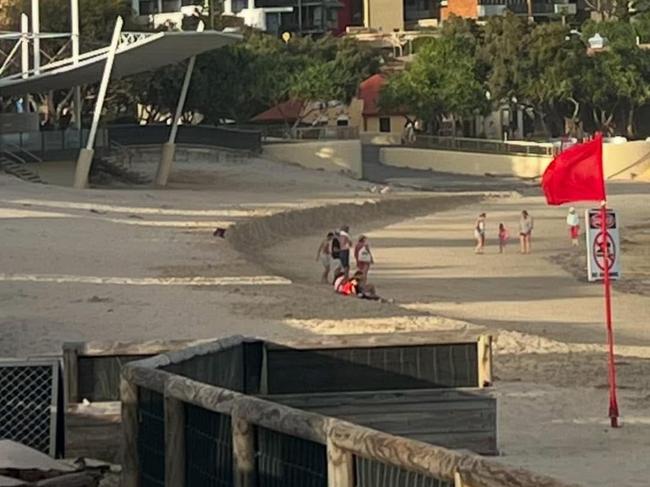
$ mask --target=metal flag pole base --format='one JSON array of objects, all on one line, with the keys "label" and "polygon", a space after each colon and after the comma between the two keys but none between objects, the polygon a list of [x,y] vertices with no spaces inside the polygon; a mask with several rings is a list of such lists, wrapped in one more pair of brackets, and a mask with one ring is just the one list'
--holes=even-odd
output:
[{"label": "metal flag pole base", "polygon": [[604,277],[603,278],[607,332],[608,354],[609,395],[609,415],[611,427],[615,428],[619,427],[619,411],[617,399],[616,370],[615,364],[614,345],[612,322],[611,289],[610,268],[608,241],[607,208],[605,200],[601,204],[601,221],[603,264]]}]

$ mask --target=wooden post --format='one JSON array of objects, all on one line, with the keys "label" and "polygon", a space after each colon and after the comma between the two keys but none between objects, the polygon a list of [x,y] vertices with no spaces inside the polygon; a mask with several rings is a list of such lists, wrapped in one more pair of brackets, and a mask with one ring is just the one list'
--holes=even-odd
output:
[{"label": "wooden post", "polygon": [[469,487],[469,485],[464,482],[459,471],[457,469],[454,474],[454,487]]},{"label": "wooden post", "polygon": [[235,487],[254,487],[256,484],[255,445],[255,430],[254,425],[236,415],[232,415],[233,455]]},{"label": "wooden post", "polygon": [[477,347],[478,371],[478,387],[483,388],[492,385],[492,337],[489,335],[481,335],[478,339]]},{"label": "wooden post", "polygon": [[328,436],[327,443],[327,455],[328,487],[354,487],[354,461],[352,453],[346,451],[340,448],[333,443]]},{"label": "wooden post", "polygon": [[165,403],[164,407],[165,419],[165,485],[171,487],[184,487],[185,477],[185,414],[184,403],[177,399],[165,395]]},{"label": "wooden post", "polygon": [[122,426],[123,432],[122,465],[122,472],[121,487],[138,487],[139,479],[139,467],[137,441],[138,437],[138,389],[136,385],[122,377],[120,385],[120,389],[122,406]]},{"label": "wooden post", "polygon": [[79,397],[78,384],[78,357],[82,344],[64,344],[63,353],[64,377],[64,395],[66,406],[70,403],[75,403],[80,402],[82,398]]}]

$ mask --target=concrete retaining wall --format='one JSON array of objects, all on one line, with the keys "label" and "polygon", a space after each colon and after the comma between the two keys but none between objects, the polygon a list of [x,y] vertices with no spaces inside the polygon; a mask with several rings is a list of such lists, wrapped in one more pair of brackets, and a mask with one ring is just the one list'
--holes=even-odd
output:
[{"label": "concrete retaining wall", "polygon": [[263,156],[277,161],[295,164],[310,169],[320,169],[331,172],[341,172],[358,179],[362,177],[362,167],[361,144],[359,140],[329,140],[325,141],[300,142],[265,145],[263,149]]},{"label": "concrete retaining wall", "polygon": [[[488,154],[427,149],[385,147],[380,150],[380,159],[382,163],[388,165],[462,174],[477,175],[491,174],[512,176],[526,178],[540,177],[552,159],[550,156]],[[634,141],[621,144],[605,144],[603,151],[605,176],[610,179],[632,179],[650,168],[650,142],[642,141]]]},{"label": "concrete retaining wall", "polygon": [[634,141],[621,144],[605,144],[603,150],[604,166],[604,171],[607,178],[612,179],[632,179],[650,169],[650,142],[642,141]]},{"label": "concrete retaining wall", "polygon": [[395,166],[462,174],[477,175],[489,174],[514,176],[528,178],[540,176],[551,161],[551,156],[533,156],[461,152],[430,149],[396,148],[391,148],[380,149],[380,159],[383,164]]}]

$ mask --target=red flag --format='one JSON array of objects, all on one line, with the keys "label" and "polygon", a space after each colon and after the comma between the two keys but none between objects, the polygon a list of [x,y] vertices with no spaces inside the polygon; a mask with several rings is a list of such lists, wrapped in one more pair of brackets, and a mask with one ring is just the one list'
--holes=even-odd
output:
[{"label": "red flag", "polygon": [[574,145],[562,152],[553,160],[544,173],[541,185],[549,205],[560,205],[564,203],[579,201],[601,201],[606,199],[602,157],[602,134],[598,133],[591,141]]}]

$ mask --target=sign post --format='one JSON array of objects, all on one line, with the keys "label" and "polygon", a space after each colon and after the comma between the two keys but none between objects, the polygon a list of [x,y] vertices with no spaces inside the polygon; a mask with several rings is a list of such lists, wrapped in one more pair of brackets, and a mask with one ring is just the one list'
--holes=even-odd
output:
[{"label": "sign post", "polygon": [[611,426],[618,427],[619,411],[617,399],[616,373],[612,321],[611,294],[611,279],[618,279],[620,275],[620,246],[619,227],[617,215],[613,210],[608,210],[604,201],[600,209],[586,210],[585,218],[587,230],[588,276],[589,281],[603,280],[605,300],[606,323],[607,327],[608,361],[609,389],[609,414]]},{"label": "sign post", "polygon": [[[619,219],[617,213],[611,209],[606,209],[604,219],[602,207],[595,209],[589,209],[585,211],[587,258],[587,275],[588,281],[593,282],[605,279],[605,269],[609,268],[609,278],[616,280],[621,277],[620,264],[620,250]],[[603,228],[603,219],[606,224]],[[604,264],[607,258],[607,266]]]}]

